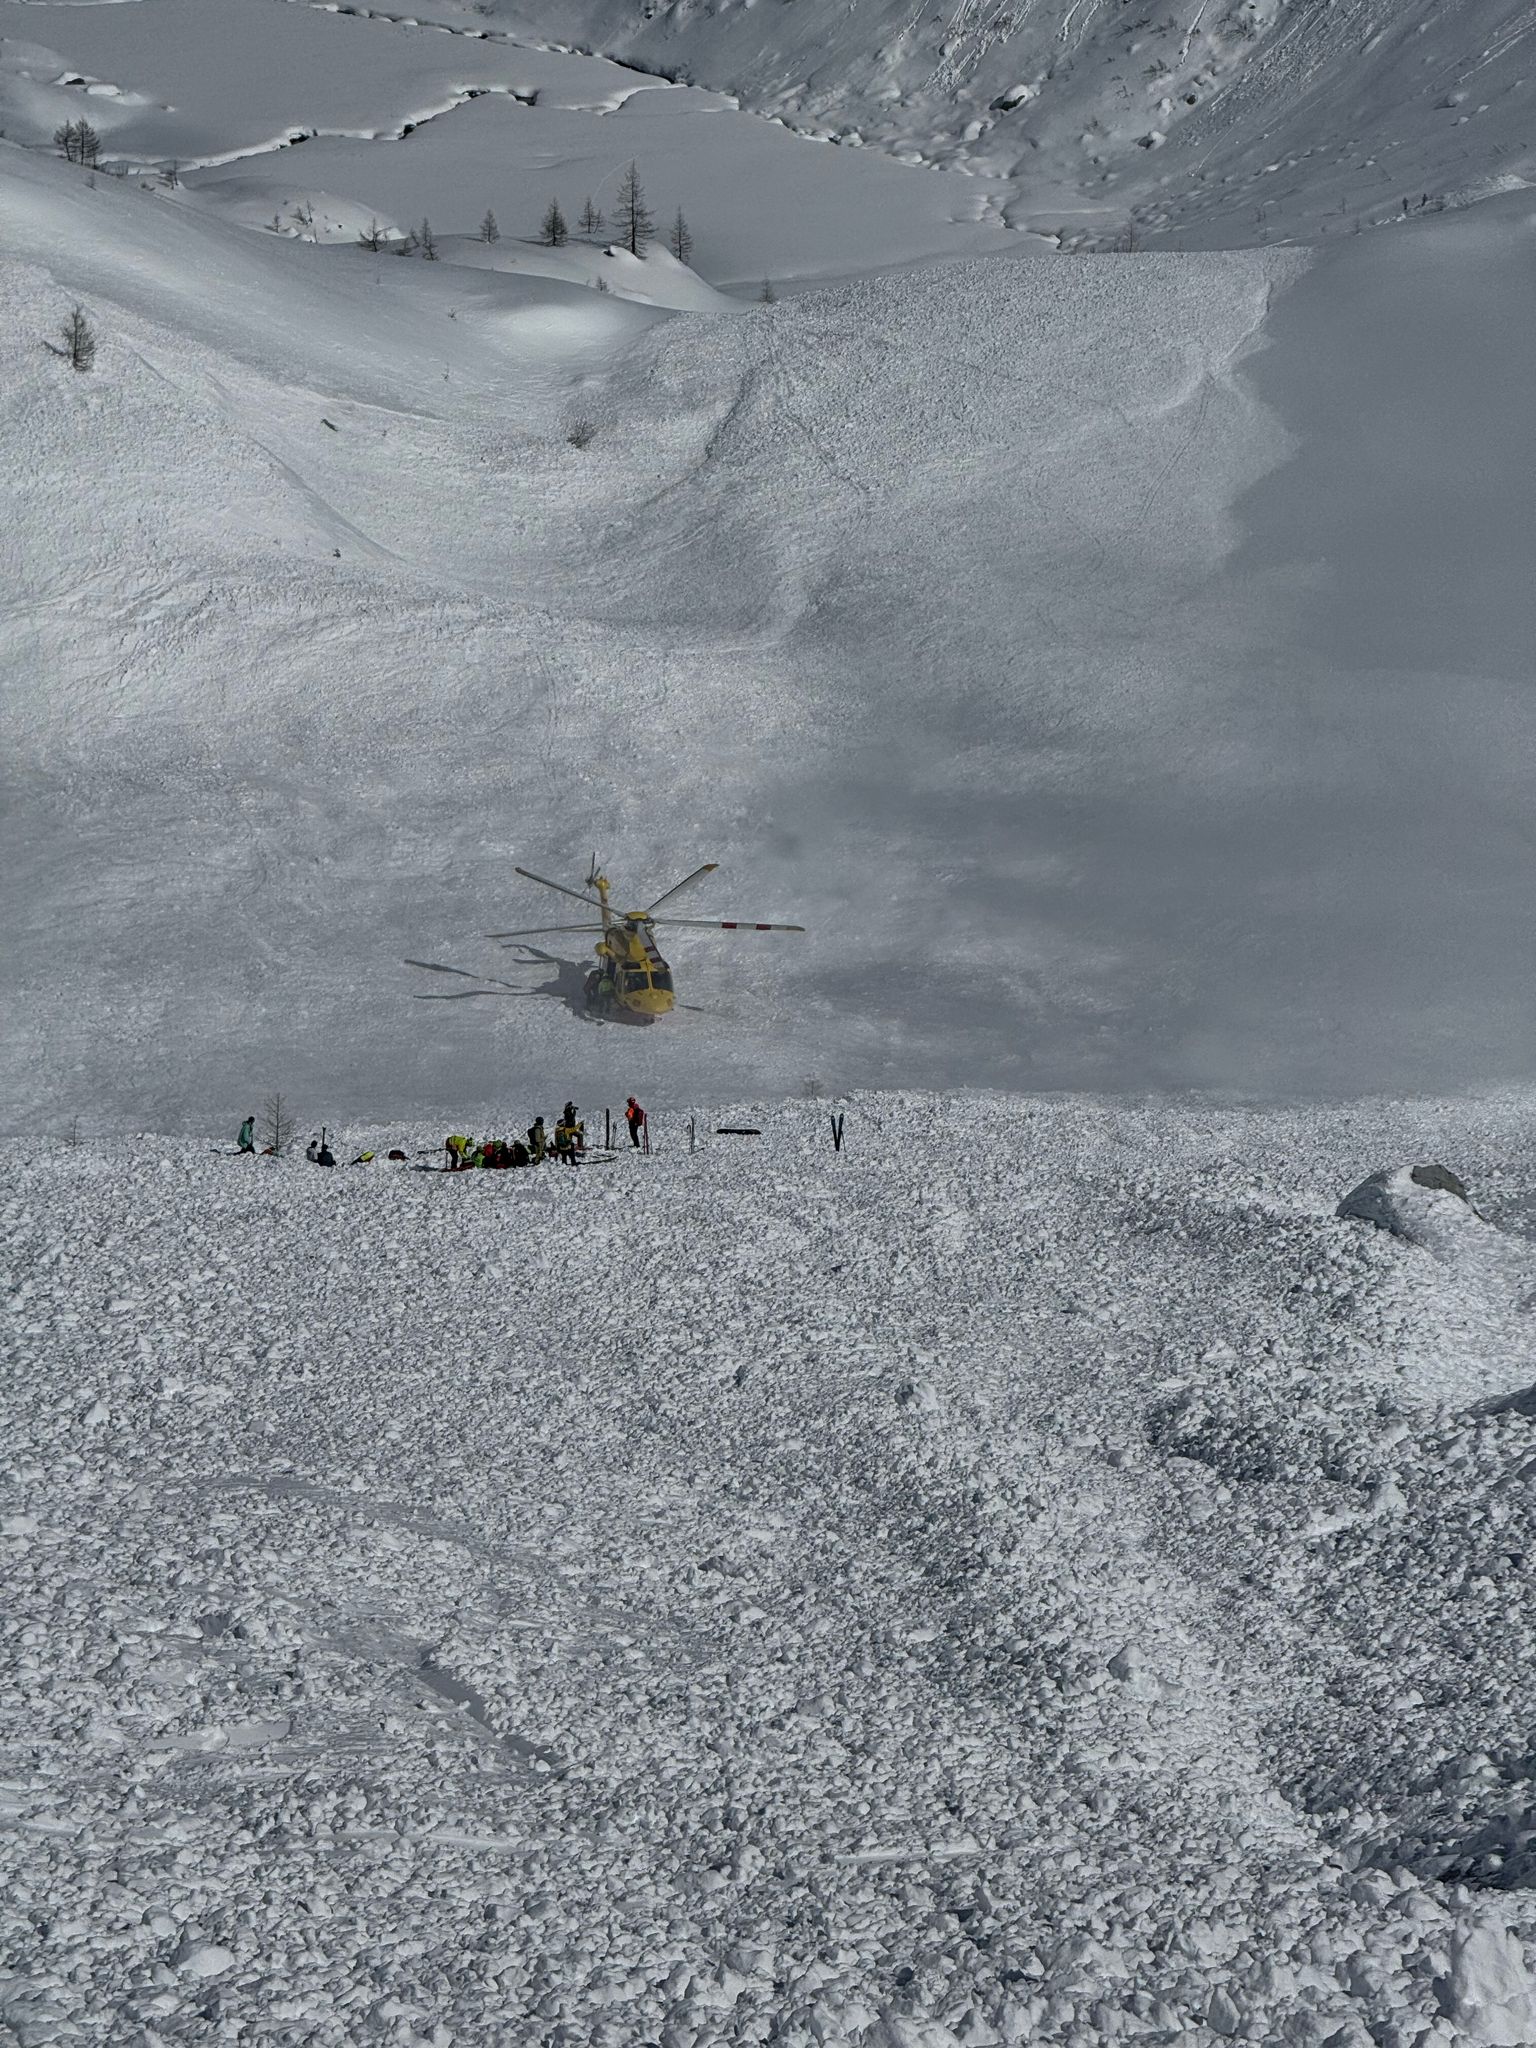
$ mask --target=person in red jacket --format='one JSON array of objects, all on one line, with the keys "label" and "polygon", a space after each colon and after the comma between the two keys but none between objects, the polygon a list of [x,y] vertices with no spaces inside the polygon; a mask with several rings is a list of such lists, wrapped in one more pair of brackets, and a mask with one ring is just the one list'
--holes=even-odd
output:
[{"label": "person in red jacket", "polygon": [[639,1148],[642,1143],[642,1136],[647,1120],[646,1113],[632,1094],[627,1100],[625,1119],[628,1125],[632,1146]]}]

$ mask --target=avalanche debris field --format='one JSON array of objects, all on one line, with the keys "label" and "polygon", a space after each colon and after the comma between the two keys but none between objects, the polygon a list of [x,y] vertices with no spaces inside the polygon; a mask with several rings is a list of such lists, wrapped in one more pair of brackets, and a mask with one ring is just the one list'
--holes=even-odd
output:
[{"label": "avalanche debris field", "polygon": [[[756,1142],[658,1125],[656,1152],[565,1172],[322,1171],[199,1147],[9,1148],[4,1234],[12,1290],[4,1493],[4,2012],[18,2042],[815,2043],[1460,2043],[1531,2039],[1531,1606],[1529,1578],[1536,1430],[1531,1319],[1536,1152],[1507,1149],[1515,1106],[1261,1115],[983,1097],[854,1099],[840,1156],[815,1105],[752,1111]],[[1463,1211],[1433,1252],[1331,1214],[1337,1195],[1376,1163],[1435,1145],[1457,1156],[1490,1221]]]},{"label": "avalanche debris field", "polygon": [[[0,1],[0,2048],[1101,2048],[1532,2048],[1536,2041],[1536,1147],[1532,1126],[1536,218],[1530,0],[1193,0],[1159,13],[1090,0],[914,9],[907,0],[429,0],[422,16],[331,0]],[[688,914],[805,931],[663,931],[680,1003],[651,1030],[586,1013],[587,931],[493,938],[577,915],[514,870],[578,882],[598,854],[625,908],[716,862]],[[512,1133],[569,1092],[594,1113],[637,1090],[657,1148],[524,1172],[435,1174],[446,1132]],[[1408,1236],[1336,1216],[1339,1197],[1384,1167],[1413,1204]],[[237,1158],[228,1134],[278,1094],[303,1124],[288,1158]],[[632,168],[659,232],[627,238],[618,204]],[[1477,1209],[1403,1171],[1438,1159],[1466,1177]],[[95,339],[86,374],[59,353],[64,324]],[[324,1123],[343,1165],[296,1156]]]}]

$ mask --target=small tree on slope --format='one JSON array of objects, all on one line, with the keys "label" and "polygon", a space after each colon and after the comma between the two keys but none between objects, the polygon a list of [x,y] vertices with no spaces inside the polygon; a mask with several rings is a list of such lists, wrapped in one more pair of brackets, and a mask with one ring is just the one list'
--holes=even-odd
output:
[{"label": "small tree on slope", "polygon": [[359,235],[359,246],[376,253],[383,249],[385,238],[376,218],[372,218],[367,229]]},{"label": "small tree on slope", "polygon": [[83,117],[76,121],[64,124],[55,132],[54,143],[68,161],[94,167],[98,160],[101,141],[97,132]]},{"label": "small tree on slope", "polygon": [[417,232],[417,243],[424,259],[430,261],[438,261],[435,239],[428,220],[424,218]]},{"label": "small tree on slope", "polygon": [[81,306],[76,305],[61,329],[61,344],[50,342],[44,344],[53,354],[68,362],[71,368],[82,373],[93,368],[96,350],[96,339]]},{"label": "small tree on slope", "polygon": [[674,255],[680,263],[687,264],[691,261],[693,239],[689,230],[681,207],[679,205],[669,235],[669,245]]},{"label": "small tree on slope", "polygon": [[568,228],[557,198],[551,200],[541,223],[540,238],[543,243],[552,247],[563,246],[568,239]]},{"label": "small tree on slope", "polygon": [[619,195],[617,216],[621,239],[632,255],[641,256],[654,233],[654,221],[646,205],[644,194],[638,177],[637,164],[632,160]]},{"label": "small tree on slope", "polygon": [[266,1100],[263,1111],[263,1132],[268,1148],[279,1157],[292,1140],[294,1120],[285,1100],[280,1093],[275,1093]]},{"label": "small tree on slope", "polygon": [[479,229],[480,239],[489,246],[500,240],[500,232],[493,212],[488,208]]},{"label": "small tree on slope", "polygon": [[603,215],[595,205],[592,198],[588,196],[584,201],[578,224],[580,232],[586,237],[594,238],[601,234],[604,223]]}]

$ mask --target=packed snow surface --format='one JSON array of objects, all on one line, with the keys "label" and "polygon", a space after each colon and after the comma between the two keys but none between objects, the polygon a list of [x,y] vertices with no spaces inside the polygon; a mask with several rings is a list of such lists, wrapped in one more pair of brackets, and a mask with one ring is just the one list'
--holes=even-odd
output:
[{"label": "packed snow surface", "polygon": [[[1523,2044],[1536,2038],[1531,1596],[1536,1161],[1527,1104],[1255,1114],[967,1095],[748,1108],[657,1119],[653,1153],[515,1173],[426,1173],[441,1133],[355,1128],[335,1140],[340,1158],[403,1139],[412,1164],[335,1169],[235,1156],[228,1140],[8,1145],[0,1232],[8,1284],[0,1612],[0,2022],[19,2043],[253,2041],[980,2048],[999,2043]],[[1483,1213],[1429,1250],[1332,1212],[1365,1172],[1431,1159],[1462,1172]]]}]

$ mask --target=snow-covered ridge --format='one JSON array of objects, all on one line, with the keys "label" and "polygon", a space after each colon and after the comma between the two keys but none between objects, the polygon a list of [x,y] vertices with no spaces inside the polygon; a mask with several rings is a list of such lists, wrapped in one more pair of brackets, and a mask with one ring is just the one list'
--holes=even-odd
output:
[{"label": "snow-covered ridge", "polygon": [[[1536,1376],[1521,1294],[1332,1211],[1365,1169],[1441,1154],[1463,1172],[1513,1263],[1536,1253],[1513,1229],[1536,1193],[1527,1104],[1240,1114],[1203,1106],[864,1096],[847,1102],[841,1155],[817,1102],[696,1116],[654,1105],[656,1152],[578,1168],[458,1175],[235,1158],[230,1138],[4,1147],[7,1453],[0,1467],[4,1769],[0,1773],[0,2012],[22,2039],[116,2043],[136,2031],[302,2029],[321,2042],[490,2039],[994,2048],[1005,2043],[1405,2040],[1435,2048],[1533,2039],[1527,1582],[1536,1420],[1481,1408]],[[338,1139],[402,1139],[414,1156],[442,1135],[394,1126]]]},{"label": "snow-covered ridge", "polygon": [[1242,244],[1267,236],[1319,237],[1397,212],[1402,198],[1464,193],[1501,176],[1531,177],[1536,148],[1531,112],[1532,21],[1524,0],[1408,0],[1385,11],[1365,0],[1187,0],[1172,8],[1118,4],[1120,0],[973,0],[927,9],[902,0],[855,0],[841,7],[676,0],[487,0],[486,13],[533,33],[550,29],[621,58],[732,92],[744,104],[810,133],[1003,182],[1011,221],[1057,226],[1069,237],[1176,235],[1181,245]]}]

